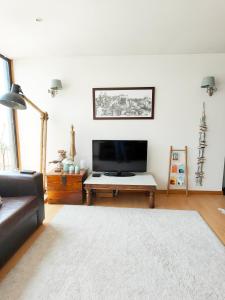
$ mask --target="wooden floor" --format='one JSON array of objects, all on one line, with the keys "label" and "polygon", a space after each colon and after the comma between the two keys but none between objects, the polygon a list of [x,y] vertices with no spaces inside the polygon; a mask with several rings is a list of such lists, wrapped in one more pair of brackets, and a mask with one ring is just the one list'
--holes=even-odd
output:
[{"label": "wooden floor", "polygon": [[[198,194],[187,197],[185,195],[177,194],[172,194],[167,197],[166,194],[156,194],[156,208],[161,209],[193,210],[197,210],[222,242],[225,246],[225,215],[218,211],[218,208],[225,208],[225,196],[219,195]],[[10,271],[27,251],[44,230],[45,230],[52,219],[59,211],[64,206],[60,205],[45,204],[46,214],[46,218],[43,225],[32,235],[0,271],[0,280]],[[122,192],[115,198],[94,199],[94,205],[121,207],[144,208],[148,208],[148,198],[142,193],[135,193]]]}]

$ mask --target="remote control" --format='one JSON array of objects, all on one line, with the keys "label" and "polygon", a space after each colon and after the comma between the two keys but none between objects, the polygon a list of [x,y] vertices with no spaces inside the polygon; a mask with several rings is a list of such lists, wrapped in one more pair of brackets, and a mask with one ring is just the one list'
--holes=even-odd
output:
[{"label": "remote control", "polygon": [[101,173],[94,173],[93,172],[92,177],[100,177],[101,175]]},{"label": "remote control", "polygon": [[30,170],[21,170],[20,172],[21,174],[25,174],[32,175],[36,173],[36,171]]}]

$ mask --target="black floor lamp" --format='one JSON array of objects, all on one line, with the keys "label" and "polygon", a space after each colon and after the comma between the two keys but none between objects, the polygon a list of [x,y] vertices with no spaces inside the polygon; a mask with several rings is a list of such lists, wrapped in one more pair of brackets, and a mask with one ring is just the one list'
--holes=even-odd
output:
[{"label": "black floor lamp", "polygon": [[43,173],[44,187],[45,185],[46,164],[46,160],[47,138],[47,129],[48,113],[43,111],[29,99],[24,95],[20,86],[16,84],[12,84],[11,91],[7,93],[0,96],[0,104],[1,104],[8,107],[13,109],[24,110],[26,109],[26,102],[30,105],[37,111],[40,113],[41,119],[41,133],[40,152],[40,172]]}]

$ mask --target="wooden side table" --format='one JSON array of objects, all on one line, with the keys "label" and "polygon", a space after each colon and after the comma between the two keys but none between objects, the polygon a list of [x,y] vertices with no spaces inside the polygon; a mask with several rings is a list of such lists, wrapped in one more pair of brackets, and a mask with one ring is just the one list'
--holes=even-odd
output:
[{"label": "wooden side table", "polygon": [[47,199],[48,203],[53,204],[82,204],[84,196],[83,183],[87,176],[87,170],[81,170],[79,174],[71,174],[60,172],[60,173],[52,171],[52,172],[47,173],[46,178],[47,176],[47,191],[48,197]]}]

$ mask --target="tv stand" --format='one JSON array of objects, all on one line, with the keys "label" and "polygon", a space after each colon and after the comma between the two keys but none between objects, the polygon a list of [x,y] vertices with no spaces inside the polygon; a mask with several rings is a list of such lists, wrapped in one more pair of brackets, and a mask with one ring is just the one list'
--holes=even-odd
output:
[{"label": "tv stand", "polygon": [[149,193],[149,207],[154,209],[155,205],[155,193],[157,184],[156,183],[153,176],[149,174],[145,173],[143,174],[136,174],[136,176],[127,177],[109,176],[102,175],[101,177],[94,177],[91,175],[86,179],[84,183],[84,187],[86,191],[86,195],[87,205],[91,205],[92,199],[92,191],[97,190],[101,190],[130,191],[141,191]]},{"label": "tv stand", "polygon": [[122,177],[129,177],[134,176],[136,175],[132,172],[126,172],[120,171],[118,172],[108,172],[104,173],[105,176],[109,176]]}]

